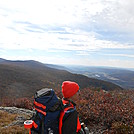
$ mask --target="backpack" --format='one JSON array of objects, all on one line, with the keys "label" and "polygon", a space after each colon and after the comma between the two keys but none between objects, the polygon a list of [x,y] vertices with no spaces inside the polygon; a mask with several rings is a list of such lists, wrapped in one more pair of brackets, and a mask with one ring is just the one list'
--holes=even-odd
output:
[{"label": "backpack", "polygon": [[34,122],[34,124],[32,128],[31,129],[31,133],[33,134],[37,133],[35,134],[76,134],[77,124],[77,112],[75,106],[71,105],[71,103],[65,104],[63,106],[62,100],[57,97],[53,89],[44,88],[36,92],[34,98],[34,108],[36,112],[33,116],[32,119]]},{"label": "backpack", "polygon": [[64,104],[64,110],[62,111],[61,112],[59,120],[59,134],[76,134],[77,126],[77,121],[78,117],[77,112],[75,106],[76,104],[69,100],[66,101],[69,103]]},{"label": "backpack", "polygon": [[59,122],[60,112],[62,111],[63,107],[62,101],[57,97],[53,89],[44,88],[36,92],[36,93],[34,97],[34,108],[37,114],[33,115],[32,119],[37,126],[38,127],[34,127],[34,125],[31,130],[33,134],[35,132],[39,134],[51,134],[49,133],[59,134]]}]

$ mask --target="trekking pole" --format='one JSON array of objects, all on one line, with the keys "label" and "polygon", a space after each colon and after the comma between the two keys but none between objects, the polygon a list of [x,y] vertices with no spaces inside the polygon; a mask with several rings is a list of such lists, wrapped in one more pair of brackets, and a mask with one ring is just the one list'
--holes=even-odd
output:
[{"label": "trekking pole", "polygon": [[87,127],[84,123],[83,121],[81,124],[81,126],[84,132],[84,134],[89,134],[89,129]]},{"label": "trekking pole", "polygon": [[31,129],[33,125],[33,121],[31,120],[26,120],[24,123],[24,127],[27,129],[29,129],[29,134],[31,134]]}]

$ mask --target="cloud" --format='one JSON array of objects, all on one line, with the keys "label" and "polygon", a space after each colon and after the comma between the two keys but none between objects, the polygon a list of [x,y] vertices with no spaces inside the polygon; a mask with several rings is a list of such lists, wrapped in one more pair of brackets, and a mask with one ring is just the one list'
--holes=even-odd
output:
[{"label": "cloud", "polygon": [[[92,53],[104,52],[105,57],[107,54],[104,50],[111,49],[109,56],[116,57],[126,57],[133,58],[134,40],[134,7],[133,9],[134,2],[131,0],[81,0],[31,0],[25,1],[27,0],[11,0],[3,0],[5,1],[0,0],[0,38],[0,48],[6,51],[12,50],[15,51],[20,50],[24,51],[29,50],[35,50],[42,51],[50,53],[55,52],[65,53],[68,54],[72,53],[80,58],[80,56],[84,58],[81,64],[88,64],[90,63],[85,57],[91,58]],[[127,51],[127,53],[123,54],[119,52],[120,50]],[[119,50],[118,52],[119,53],[112,53],[115,49]],[[56,59],[50,58],[51,62]],[[42,59],[44,61],[40,55],[38,59]],[[22,58],[27,59],[26,56]],[[78,62],[75,63],[78,64]]]},{"label": "cloud", "polygon": [[132,54],[103,54],[109,56],[122,57],[134,58],[134,55]]},{"label": "cloud", "polygon": [[[18,1],[16,0],[12,0],[12,2],[8,0],[4,0],[6,1],[0,1],[1,5],[0,7],[5,7],[4,10],[10,18],[11,19],[13,18],[14,20],[19,21],[26,21],[42,25],[42,24],[46,24],[67,25],[73,25],[71,26],[82,24],[87,21],[90,16],[94,15],[102,11],[104,7],[104,6],[100,1],[102,0],[92,0],[88,1],[78,0],[67,0],[69,1],[63,0],[56,0],[58,1],[50,0],[49,1],[47,0],[23,0]],[[15,11],[12,13],[8,11],[10,11]]]},{"label": "cloud", "polygon": [[134,26],[133,28],[134,22],[134,11],[133,4],[134,6],[134,1],[130,0],[121,0],[115,1],[117,0],[112,0],[110,1],[106,0],[102,2],[106,2],[106,8],[103,9],[103,11],[93,16],[93,20],[91,21],[94,26],[94,28],[98,28],[96,30],[98,29],[98,31],[103,28],[103,31],[108,31],[121,32],[125,33],[132,34],[134,35]]},{"label": "cloud", "polygon": [[[46,50],[54,49],[59,50],[57,49],[62,50],[74,51],[72,50],[79,51],[94,51],[103,49],[108,48],[112,49],[115,48],[119,49],[120,48],[125,49],[134,48],[134,45],[120,43],[115,41],[103,40],[97,39],[94,33],[90,32],[83,31],[78,29],[72,29],[69,27],[61,27],[63,28],[57,27],[55,25],[55,29],[52,27],[48,28],[50,27],[45,28],[45,27],[41,25],[37,25],[26,22],[26,23],[20,22],[15,23],[16,28],[12,27],[6,27],[4,30],[3,34],[0,35],[2,44],[3,43],[6,43],[3,45],[1,45],[1,48],[8,49],[28,49],[33,48],[31,49]],[[8,36],[8,41],[7,39]]]}]

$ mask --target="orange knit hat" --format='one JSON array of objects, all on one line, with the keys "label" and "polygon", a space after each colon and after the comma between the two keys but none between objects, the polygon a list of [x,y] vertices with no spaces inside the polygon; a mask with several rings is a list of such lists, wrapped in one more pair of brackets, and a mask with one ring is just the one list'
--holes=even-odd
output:
[{"label": "orange knit hat", "polygon": [[62,91],[64,98],[70,98],[71,97],[78,92],[79,88],[79,85],[77,83],[69,81],[64,81],[62,84]]}]

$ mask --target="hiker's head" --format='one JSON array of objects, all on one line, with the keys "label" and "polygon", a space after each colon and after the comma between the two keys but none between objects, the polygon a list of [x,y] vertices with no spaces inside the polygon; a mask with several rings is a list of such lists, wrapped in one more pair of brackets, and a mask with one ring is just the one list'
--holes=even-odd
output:
[{"label": "hiker's head", "polygon": [[62,89],[63,97],[68,99],[74,96],[79,90],[79,86],[76,82],[68,81],[64,81],[62,84]]}]

